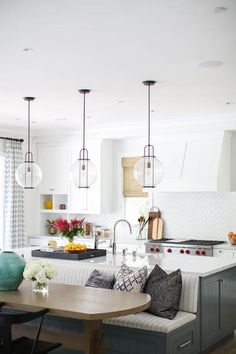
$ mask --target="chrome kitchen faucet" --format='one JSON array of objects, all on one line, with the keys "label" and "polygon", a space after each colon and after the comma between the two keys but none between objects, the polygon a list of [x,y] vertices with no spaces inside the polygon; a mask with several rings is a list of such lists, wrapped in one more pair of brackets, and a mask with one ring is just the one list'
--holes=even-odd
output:
[{"label": "chrome kitchen faucet", "polygon": [[132,228],[130,222],[125,219],[119,219],[114,225],[113,237],[112,248],[112,254],[115,255],[116,253],[116,227],[118,223],[123,222],[127,223],[129,227],[130,231],[130,234],[132,234]]}]

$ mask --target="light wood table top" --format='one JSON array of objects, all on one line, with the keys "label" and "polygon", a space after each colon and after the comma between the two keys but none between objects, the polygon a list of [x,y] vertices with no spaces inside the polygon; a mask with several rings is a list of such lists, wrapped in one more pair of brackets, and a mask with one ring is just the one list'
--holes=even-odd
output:
[{"label": "light wood table top", "polygon": [[4,302],[8,306],[20,308],[47,308],[51,314],[66,317],[88,320],[99,320],[126,315],[132,313],[140,312],[148,308],[150,303],[150,296],[147,294],[139,293],[139,294],[96,288],[80,286],[49,283],[49,290],[48,294],[44,295],[40,293],[33,293],[31,289],[31,282],[24,281],[17,291],[0,291],[0,302]]},{"label": "light wood table top", "polygon": [[[126,315],[143,311],[149,307],[151,299],[149,295],[140,293],[138,294],[127,292],[121,292],[112,290],[93,288],[81,286],[67,285],[52,283],[49,284],[49,290],[48,294],[32,293],[32,286],[31,282],[24,281],[17,291],[0,291],[0,301],[6,306],[14,307],[18,309],[30,310],[42,308],[47,308],[50,314],[59,316],[79,319],[83,321],[84,327],[84,333],[73,338],[63,333],[53,333],[44,329],[41,336],[46,340],[59,341],[66,347],[82,351],[87,354],[102,354],[106,352],[106,346],[102,339],[102,320],[104,319]],[[27,328],[18,328],[18,335],[30,335],[35,336],[35,329]]]}]

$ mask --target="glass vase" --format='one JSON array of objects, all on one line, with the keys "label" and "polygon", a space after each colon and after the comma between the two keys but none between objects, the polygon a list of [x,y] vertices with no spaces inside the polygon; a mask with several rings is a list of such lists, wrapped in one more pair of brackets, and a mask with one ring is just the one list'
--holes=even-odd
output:
[{"label": "glass vase", "polygon": [[33,281],[32,284],[32,289],[33,293],[38,293],[47,294],[48,292],[48,284],[47,282],[43,283],[37,282],[38,281]]},{"label": "glass vase", "polygon": [[142,229],[141,231],[140,228],[136,237],[136,240],[146,240],[147,235],[146,230]]},{"label": "glass vase", "polygon": [[138,240],[142,240],[143,239],[142,230],[139,229],[136,239]]}]

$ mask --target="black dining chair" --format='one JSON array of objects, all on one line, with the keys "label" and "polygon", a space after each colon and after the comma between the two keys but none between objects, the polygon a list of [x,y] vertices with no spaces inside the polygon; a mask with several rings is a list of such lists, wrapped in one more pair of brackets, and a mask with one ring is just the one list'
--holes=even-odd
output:
[{"label": "black dining chair", "polygon": [[[53,350],[57,348],[62,345],[59,343],[53,343],[39,340],[39,337],[41,330],[43,322],[44,316],[49,311],[46,309],[35,312],[30,312],[12,313],[1,311],[0,312],[0,354],[46,354]],[[13,340],[12,337],[12,325],[25,323],[34,320],[40,318],[37,333],[35,339],[33,339],[23,336]],[[5,304],[0,304],[0,307],[4,305]]]}]

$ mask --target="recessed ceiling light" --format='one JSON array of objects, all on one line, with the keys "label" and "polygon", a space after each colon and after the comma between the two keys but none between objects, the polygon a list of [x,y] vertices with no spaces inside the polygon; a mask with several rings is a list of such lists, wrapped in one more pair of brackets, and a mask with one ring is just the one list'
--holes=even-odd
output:
[{"label": "recessed ceiling light", "polygon": [[224,12],[228,10],[228,8],[226,7],[218,6],[220,7],[216,7],[214,11],[216,13],[220,13]]},{"label": "recessed ceiling light", "polygon": [[224,104],[229,105],[231,105],[235,103],[231,101],[230,101],[229,101]]},{"label": "recessed ceiling light", "polygon": [[32,52],[33,50],[34,49],[30,47],[27,47],[23,48],[23,51],[26,52]]},{"label": "recessed ceiling light", "polygon": [[33,48],[29,47],[27,47],[22,49],[24,50],[22,51],[27,52],[32,52],[33,50]]},{"label": "recessed ceiling light", "polygon": [[58,121],[67,121],[69,119],[65,118],[58,118],[54,120]]},{"label": "recessed ceiling light", "polygon": [[202,62],[197,65],[200,67],[208,68],[217,67],[223,65],[223,62],[221,61],[215,60],[212,60],[208,61]]}]

